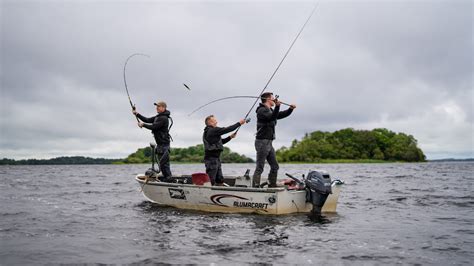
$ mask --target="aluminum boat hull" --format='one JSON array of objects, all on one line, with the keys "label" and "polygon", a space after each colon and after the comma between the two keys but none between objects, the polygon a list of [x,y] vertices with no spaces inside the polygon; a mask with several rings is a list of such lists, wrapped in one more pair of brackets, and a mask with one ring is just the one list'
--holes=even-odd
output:
[{"label": "aluminum boat hull", "polygon": [[[143,175],[137,175],[135,179],[139,183],[142,193],[146,199],[159,205],[170,206],[177,208],[210,212],[231,213],[254,213],[275,215],[297,213],[309,213],[312,208],[312,204],[306,201],[306,190],[291,189],[286,186],[274,188],[259,188],[245,187],[244,185],[236,186],[221,186],[199,185],[176,183],[167,183],[148,179]],[[322,212],[330,213],[336,211],[341,185],[333,184],[332,191],[322,208]],[[244,177],[233,177],[235,184],[246,182]]]}]

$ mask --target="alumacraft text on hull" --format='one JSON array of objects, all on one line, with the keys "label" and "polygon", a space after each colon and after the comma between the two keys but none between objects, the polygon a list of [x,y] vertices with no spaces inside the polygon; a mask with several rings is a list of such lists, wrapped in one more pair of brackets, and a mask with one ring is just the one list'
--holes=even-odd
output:
[{"label": "alumacraft text on hull", "polygon": [[283,181],[284,186],[275,188],[251,188],[249,176],[233,177],[225,177],[224,182],[230,186],[211,186],[209,182],[202,183],[202,176],[208,177],[204,174],[185,175],[174,177],[175,183],[168,183],[143,175],[137,175],[135,179],[141,185],[144,197],[157,204],[179,208],[203,211],[229,213],[248,213],[271,214],[309,213],[320,214],[320,212],[336,212],[339,194],[342,181],[338,180],[331,181],[329,174],[322,171],[311,171],[306,179],[300,180],[289,175],[291,178]]}]

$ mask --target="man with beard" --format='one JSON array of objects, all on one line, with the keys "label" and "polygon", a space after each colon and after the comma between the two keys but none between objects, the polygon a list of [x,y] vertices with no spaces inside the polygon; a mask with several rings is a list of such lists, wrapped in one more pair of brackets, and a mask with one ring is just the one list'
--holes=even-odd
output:
[{"label": "man with beard", "polygon": [[[265,163],[265,159],[270,165],[270,171],[268,177],[268,187],[276,187],[277,176],[279,167],[276,157],[275,151],[272,145],[272,143],[275,138],[275,128],[278,119],[282,119],[290,115],[296,107],[294,104],[290,105],[289,109],[280,112],[280,103],[277,98],[275,98],[271,92],[266,92],[261,95],[261,102],[256,110],[257,116],[257,130],[255,144],[257,154],[256,157],[256,168],[253,177],[253,187],[259,187],[260,185],[261,174],[263,173]],[[276,108],[272,109],[273,105]]]}]

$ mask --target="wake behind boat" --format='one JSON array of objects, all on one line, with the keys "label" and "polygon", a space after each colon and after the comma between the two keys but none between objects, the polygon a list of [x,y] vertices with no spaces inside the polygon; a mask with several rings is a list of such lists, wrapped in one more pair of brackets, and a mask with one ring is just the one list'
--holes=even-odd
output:
[{"label": "wake behind boat", "polygon": [[185,209],[213,212],[230,213],[246,213],[269,214],[275,215],[297,213],[312,213],[318,215],[322,212],[336,212],[340,190],[343,182],[337,179],[331,182],[330,174],[323,171],[310,171],[306,178],[299,179],[287,174],[291,178],[279,181],[279,187],[273,188],[262,187],[258,188],[252,187],[248,169],[246,175],[233,177],[228,176],[223,179],[226,186],[211,186],[208,176],[204,173],[189,175],[175,176],[172,183],[159,181],[156,176],[151,174],[137,175],[135,179],[141,186],[143,195],[150,201],[162,205]]}]

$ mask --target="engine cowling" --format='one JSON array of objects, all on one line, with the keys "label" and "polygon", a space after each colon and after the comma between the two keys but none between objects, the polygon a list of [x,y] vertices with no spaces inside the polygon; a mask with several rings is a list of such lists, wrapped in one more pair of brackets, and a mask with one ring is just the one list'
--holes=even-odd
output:
[{"label": "engine cowling", "polygon": [[328,196],[328,195],[332,193],[331,186],[331,180],[330,176],[327,172],[323,171],[310,171],[307,176],[305,183],[307,191],[307,200],[313,204],[312,213],[314,215],[321,215],[321,210]]}]

